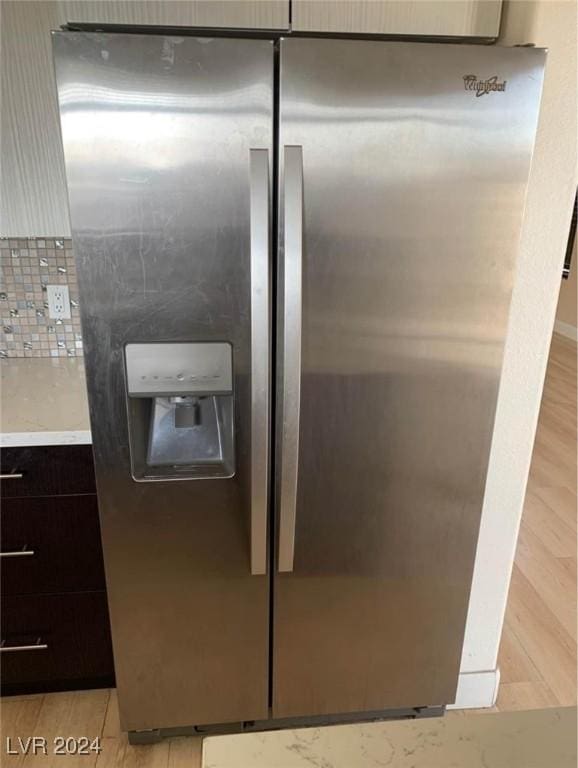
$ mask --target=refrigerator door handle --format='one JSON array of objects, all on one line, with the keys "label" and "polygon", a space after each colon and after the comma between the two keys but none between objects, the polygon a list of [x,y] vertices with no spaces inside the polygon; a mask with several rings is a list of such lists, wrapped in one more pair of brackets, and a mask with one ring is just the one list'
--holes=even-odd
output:
[{"label": "refrigerator door handle", "polygon": [[251,569],[252,575],[262,575],[267,573],[268,474],[269,404],[269,263],[270,237],[269,188],[269,158],[267,149],[250,149],[250,268],[251,290]]},{"label": "refrigerator door handle", "polygon": [[301,146],[284,146],[284,159],[283,223],[284,227],[284,274],[283,297],[284,304],[283,333],[282,429],[278,566],[279,572],[292,572],[294,560],[298,468],[300,401],[301,353],[302,297],[303,202],[303,163]]}]

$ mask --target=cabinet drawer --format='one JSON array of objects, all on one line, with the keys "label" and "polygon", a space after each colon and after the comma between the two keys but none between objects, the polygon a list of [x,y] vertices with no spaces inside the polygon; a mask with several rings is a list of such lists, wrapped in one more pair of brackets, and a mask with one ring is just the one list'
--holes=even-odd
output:
[{"label": "cabinet drawer", "polygon": [[3,449],[0,459],[1,474],[10,476],[0,481],[1,493],[4,498],[92,493],[96,491],[92,450],[90,445],[65,446],[17,447]]},{"label": "cabinet drawer", "polygon": [[6,499],[2,502],[1,517],[2,529],[0,567],[3,595],[23,594],[73,592],[105,589],[105,584],[98,514],[97,497],[93,495]]},{"label": "cabinet drawer", "polygon": [[[55,690],[74,686],[75,681],[86,686],[110,685],[114,672],[106,596],[104,591],[63,595],[28,595],[3,598],[1,626],[2,642],[2,694],[39,690]],[[33,647],[28,650],[6,650],[6,648]]]}]

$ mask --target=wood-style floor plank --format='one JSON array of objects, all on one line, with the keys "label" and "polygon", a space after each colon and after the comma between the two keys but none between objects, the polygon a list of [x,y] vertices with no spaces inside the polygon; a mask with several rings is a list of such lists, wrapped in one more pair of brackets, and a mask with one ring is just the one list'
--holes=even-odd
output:
[{"label": "wood-style floor plank", "polygon": [[566,524],[560,515],[556,515],[534,492],[528,491],[526,498],[523,515],[523,523],[520,531],[529,530],[537,537],[550,552],[553,559],[576,556],[576,539],[571,526]]},{"label": "wood-style floor plank", "polygon": [[107,709],[104,722],[103,730],[102,734],[104,738],[118,738],[121,734],[119,719],[118,704],[117,691],[114,689],[111,691]]},{"label": "wood-style floor plank", "polygon": [[542,501],[551,511],[555,515],[560,518],[571,531],[575,540],[577,533],[577,494],[569,488],[562,486],[556,487],[535,487],[534,495]]},{"label": "wood-style floor plank", "polygon": [[516,556],[516,562],[517,566],[571,637],[576,641],[577,631],[576,581],[575,575],[565,567],[566,558],[552,557],[550,552],[540,539],[531,529],[524,527],[520,532]]},{"label": "wood-style floor plank", "polygon": [[[14,768],[23,764],[25,756],[19,748],[18,737],[25,739],[37,733],[36,727],[43,702],[44,696],[37,696],[6,698],[2,699],[0,707],[0,739],[2,746],[2,761]],[[16,749],[18,754],[7,754],[7,739],[11,741],[12,749]]]},{"label": "wood-style floor plank", "polygon": [[24,768],[52,768],[63,764],[68,768],[84,767],[91,768],[96,764],[98,755],[93,751],[89,755],[55,754],[54,741],[56,737],[87,737],[91,740],[101,736],[110,692],[107,688],[101,690],[58,693],[44,695],[33,734],[47,738],[48,754],[27,754],[22,764]]},{"label": "wood-style floor plank", "polygon": [[529,682],[540,682],[542,678],[539,672],[529,656],[522,646],[507,622],[504,625],[500,647],[500,674],[501,684]]},{"label": "wood-style floor plank", "polygon": [[517,682],[501,684],[498,697],[497,705],[498,711],[528,710],[531,709],[540,709],[557,706],[557,699],[548,687],[545,682]]},{"label": "wood-style floor plank", "polygon": [[[155,744],[139,746],[130,746],[127,737],[124,733],[120,738],[103,738],[102,743],[103,749],[96,764],[98,768],[167,768],[170,742],[166,740]],[[200,768],[192,764],[189,768]]]},{"label": "wood-style floor plank", "polygon": [[168,768],[200,768],[202,757],[202,737],[186,737],[184,738],[174,738],[170,740],[169,749]]},{"label": "wood-style floor plank", "polygon": [[536,439],[508,603],[499,660],[502,678],[498,699],[499,709],[511,709],[576,704],[576,610],[577,600],[576,575],[577,511],[576,481],[577,451],[577,389],[576,384],[577,344],[554,334],[551,348]]},{"label": "wood-style floor plank", "polygon": [[557,698],[557,703],[562,706],[574,705],[576,701],[576,645],[571,636],[567,633],[549,608],[516,565],[512,577],[512,586],[507,618],[513,633],[540,673],[542,681],[546,683]]}]

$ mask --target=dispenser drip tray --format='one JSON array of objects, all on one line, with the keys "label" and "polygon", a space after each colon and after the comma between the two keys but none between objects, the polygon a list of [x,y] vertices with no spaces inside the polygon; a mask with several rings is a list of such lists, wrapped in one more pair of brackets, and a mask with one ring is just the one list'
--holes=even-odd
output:
[{"label": "dispenser drip tray", "polygon": [[146,465],[148,477],[184,475],[191,477],[229,477],[235,474],[232,451],[232,415],[230,411],[232,397],[210,396],[161,397],[153,398]]}]

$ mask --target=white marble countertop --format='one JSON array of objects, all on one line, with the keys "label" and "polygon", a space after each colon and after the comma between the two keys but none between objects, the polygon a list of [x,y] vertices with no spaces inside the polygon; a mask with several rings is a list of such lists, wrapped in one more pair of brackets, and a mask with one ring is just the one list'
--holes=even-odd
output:
[{"label": "white marble countertop", "polygon": [[576,707],[486,714],[450,713],[443,718],[395,721],[208,737],[203,740],[203,768],[380,768],[385,765],[394,768],[544,768],[576,768]]},{"label": "white marble countertop", "polygon": [[1,361],[1,402],[0,447],[20,446],[74,444],[86,444],[91,442],[84,368],[83,360],[78,358],[11,358]]}]

